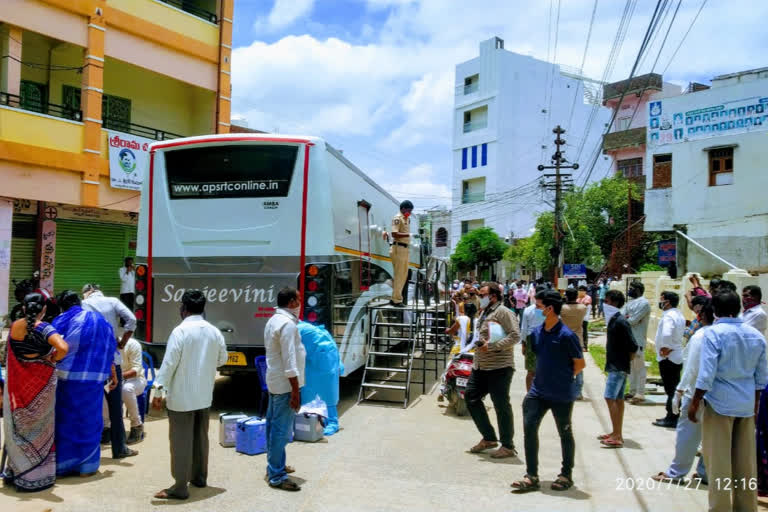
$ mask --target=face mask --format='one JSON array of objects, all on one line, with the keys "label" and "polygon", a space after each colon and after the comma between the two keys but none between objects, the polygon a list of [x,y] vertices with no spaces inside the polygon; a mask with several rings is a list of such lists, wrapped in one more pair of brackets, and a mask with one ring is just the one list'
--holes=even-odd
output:
[{"label": "face mask", "polygon": [[665,308],[666,302],[664,301],[662,301],[658,303],[658,305],[659,309],[664,310]]},{"label": "face mask", "polygon": [[406,219],[411,215],[411,212],[404,212],[403,215]]},{"label": "face mask", "polygon": [[485,308],[489,305],[490,301],[490,298],[487,296],[483,297],[482,297],[480,301],[481,308]]},{"label": "face mask", "polygon": [[543,310],[539,309],[535,309],[534,311],[535,313],[535,318],[542,321],[546,318],[545,317]]},{"label": "face mask", "polygon": [[612,318],[615,314],[619,312],[619,309],[614,306],[610,305],[604,303],[603,306],[604,314],[606,319],[608,319]]},{"label": "face mask", "polygon": [[743,309],[746,310],[751,308],[760,304],[760,301],[757,301],[751,298],[743,298],[742,303],[743,301]]},{"label": "face mask", "polygon": [[301,307],[297,307],[295,308],[287,308],[287,311],[291,312],[292,314],[298,318],[300,314],[301,310]]}]

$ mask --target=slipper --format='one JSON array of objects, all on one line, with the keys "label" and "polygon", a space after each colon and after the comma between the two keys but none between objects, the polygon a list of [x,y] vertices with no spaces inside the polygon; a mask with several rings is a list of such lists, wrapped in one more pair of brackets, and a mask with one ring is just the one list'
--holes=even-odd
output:
[{"label": "slipper", "polygon": [[675,478],[670,476],[663,472],[660,472],[655,475],[651,476],[652,479],[659,482],[668,482],[674,484],[678,484],[686,481],[681,477]]},{"label": "slipper", "polygon": [[490,457],[496,459],[506,458],[511,457],[517,457],[518,453],[514,448],[510,449],[502,446],[495,451],[491,452]]},{"label": "slipper", "polygon": [[607,439],[611,437],[611,434],[602,434],[598,436],[597,435],[597,440],[603,441],[601,440]]},{"label": "slipper", "polygon": [[295,471],[296,471],[294,467],[287,465],[286,464],[285,469],[286,473],[289,474],[295,473]]},{"label": "slipper", "polygon": [[294,492],[301,490],[301,487],[295,482],[290,479],[286,479],[277,484],[270,483],[269,486],[275,489],[277,489]]},{"label": "slipper", "polygon": [[623,443],[622,441],[618,441],[610,438],[606,438],[606,439],[601,440],[600,444],[607,448],[623,448]]},{"label": "slipper", "polygon": [[493,442],[482,440],[477,444],[470,449],[470,453],[480,453],[488,449],[497,447],[499,442]]},{"label": "slipper", "polygon": [[167,489],[160,491],[154,495],[154,498],[159,499],[185,500],[189,497],[182,497],[174,494],[170,494]]}]

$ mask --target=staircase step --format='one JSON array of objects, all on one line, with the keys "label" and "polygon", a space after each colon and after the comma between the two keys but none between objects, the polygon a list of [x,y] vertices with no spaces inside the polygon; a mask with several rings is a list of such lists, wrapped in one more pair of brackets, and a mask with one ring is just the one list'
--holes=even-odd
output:
[{"label": "staircase step", "polygon": [[409,357],[409,353],[401,353],[385,352],[369,351],[369,355],[391,356],[405,357]]},{"label": "staircase step", "polygon": [[401,373],[407,373],[408,370],[404,368],[390,368],[376,367],[368,366],[364,369],[368,370],[377,371],[383,371]]},{"label": "staircase step", "polygon": [[407,386],[403,385],[379,384],[369,383],[362,383],[362,387],[371,388],[392,389],[401,390],[405,391]]}]

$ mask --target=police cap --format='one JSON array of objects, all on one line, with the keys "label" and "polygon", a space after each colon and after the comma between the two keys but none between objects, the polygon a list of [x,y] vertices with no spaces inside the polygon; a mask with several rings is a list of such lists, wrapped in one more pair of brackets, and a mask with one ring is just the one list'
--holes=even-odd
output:
[{"label": "police cap", "polygon": [[401,211],[403,209],[412,209],[414,208],[413,204],[410,200],[406,200],[402,202],[401,201],[400,207]]}]

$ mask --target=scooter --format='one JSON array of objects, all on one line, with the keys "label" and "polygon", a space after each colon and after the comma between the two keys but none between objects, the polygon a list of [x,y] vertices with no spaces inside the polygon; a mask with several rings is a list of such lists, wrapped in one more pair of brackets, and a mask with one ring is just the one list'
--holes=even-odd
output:
[{"label": "scooter", "polygon": [[472,353],[459,353],[453,357],[446,370],[445,377],[445,394],[448,400],[449,405],[453,407],[458,416],[465,416],[468,412],[465,397],[465,393],[467,385],[472,369],[474,357]]}]

